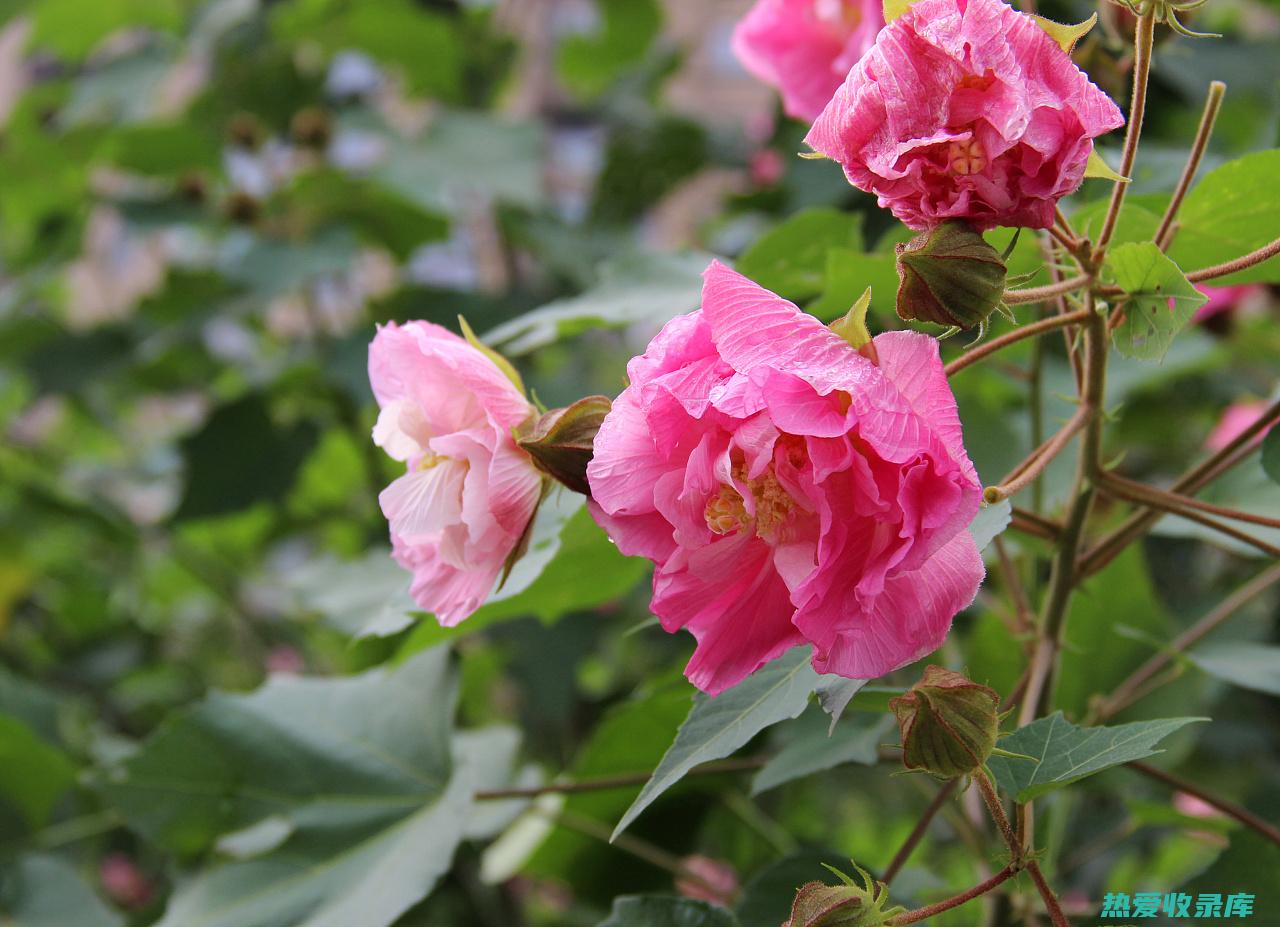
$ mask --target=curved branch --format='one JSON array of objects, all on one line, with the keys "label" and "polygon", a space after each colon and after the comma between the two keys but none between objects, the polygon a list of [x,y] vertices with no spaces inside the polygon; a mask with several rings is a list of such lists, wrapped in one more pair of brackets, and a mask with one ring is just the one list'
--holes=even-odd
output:
[{"label": "curved branch", "polygon": [[967,351],[947,364],[944,369],[947,376],[951,376],[985,357],[1010,345],[1044,333],[1083,322],[1088,316],[1088,310],[1081,309],[1064,315],[1056,315],[1031,323],[1027,324]]},{"label": "curved branch", "polygon": [[1209,280],[1252,267],[1280,253],[1280,239],[1276,239],[1263,247],[1232,261],[1190,272],[1186,275],[1188,280],[1194,283]]}]

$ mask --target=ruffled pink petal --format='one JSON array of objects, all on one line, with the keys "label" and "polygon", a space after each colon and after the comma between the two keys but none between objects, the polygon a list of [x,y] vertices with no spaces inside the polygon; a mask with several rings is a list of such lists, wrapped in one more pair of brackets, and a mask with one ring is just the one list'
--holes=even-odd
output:
[{"label": "ruffled pink petal", "polygon": [[[969,532],[962,532],[934,554],[919,570],[894,576],[885,583],[884,592],[860,609],[847,600],[851,610],[835,622],[801,611],[796,618],[797,626],[821,631],[821,644],[815,640],[814,669],[854,679],[874,679],[912,662],[940,647],[956,614],[972,602],[985,573],[980,554]],[[813,640],[814,633],[805,632]]]},{"label": "ruffled pink petal", "polygon": [[592,497],[603,511],[614,516],[641,515],[655,511],[654,488],[657,481],[669,468],[665,456],[655,444],[647,422],[639,405],[637,388],[632,386],[622,392],[614,402],[594,441],[594,455],[586,470]]},{"label": "ruffled pink petal", "polygon": [[503,566],[503,560],[480,567],[460,569],[445,562],[435,546],[409,544],[392,534],[393,555],[399,564],[413,574],[409,592],[417,604],[434,615],[443,627],[454,627],[475,612],[487,599],[495,587]]},{"label": "ruffled pink petal", "polygon": [[691,552],[679,551],[666,566],[655,573],[652,609],[667,630],[685,628],[693,633],[698,642],[685,674],[701,690],[713,696],[736,684],[764,664],[804,641],[790,620],[793,610],[786,584],[772,563],[770,547],[758,538],[742,533],[724,538]]}]

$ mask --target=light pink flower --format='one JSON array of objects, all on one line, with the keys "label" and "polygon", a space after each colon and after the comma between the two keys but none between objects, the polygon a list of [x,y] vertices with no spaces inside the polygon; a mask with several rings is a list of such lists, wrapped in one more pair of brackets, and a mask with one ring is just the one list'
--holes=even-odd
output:
[{"label": "light pink flower", "polygon": [[933,338],[903,330],[876,336],[877,367],[809,314],[715,261],[705,273],[701,310],[673,319],[628,367],[630,384],[616,400],[595,441],[595,456],[588,468],[594,514],[623,552],[656,561],[652,610],[669,632],[685,627],[698,641],[685,675],[702,690],[717,694],[793,646],[811,643],[816,670],[872,679],[938,648],[955,614],[971,602],[985,571],[967,527],[979,507],[980,484],[963,447],[960,423]]},{"label": "light pink flower", "polygon": [[1207,301],[1197,309],[1192,322],[1201,322],[1233,309],[1242,303],[1253,299],[1258,295],[1266,293],[1266,287],[1261,284],[1240,284],[1220,287],[1207,284],[1196,284],[1196,289],[1207,297]]},{"label": "light pink flower", "polygon": [[393,323],[379,329],[368,352],[370,380],[381,409],[372,437],[392,458],[407,463],[407,472],[380,493],[379,503],[389,522],[395,560],[413,573],[412,597],[447,627],[462,621],[484,602],[535,511],[542,481],[529,455],[515,444],[510,431],[534,412],[523,395],[489,358],[462,338],[437,325],[416,320],[399,327]]},{"label": "light pink flower", "polygon": [[735,54],[748,71],[781,93],[785,111],[791,116],[810,122],[818,115],[844,80],[850,69],[871,46],[884,22],[882,0],[757,0],[756,4],[735,29],[732,42]]},{"label": "light pink flower", "polygon": [[1056,200],[1079,187],[1094,138],[1124,124],[1122,115],[1112,100],[1080,71],[1057,43],[1030,17],[997,0],[920,0],[880,32],[872,49],[858,61],[805,138],[812,149],[839,161],[852,185],[877,195],[880,203],[913,229],[928,229],[949,218],[966,219],[982,232],[995,226],[1050,227]]},{"label": "light pink flower", "polygon": [[[1211,451],[1219,451],[1224,449],[1258,420],[1269,407],[1267,402],[1260,400],[1247,400],[1232,404],[1226,409],[1218,423],[1205,439],[1204,446]],[[1266,428],[1251,441],[1251,446],[1256,446],[1262,442],[1270,428]]]}]

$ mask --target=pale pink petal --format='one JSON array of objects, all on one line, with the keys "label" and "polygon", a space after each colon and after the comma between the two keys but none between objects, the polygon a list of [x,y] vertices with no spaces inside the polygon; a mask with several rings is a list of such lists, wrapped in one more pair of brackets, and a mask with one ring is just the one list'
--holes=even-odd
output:
[{"label": "pale pink petal", "polygon": [[459,519],[462,512],[462,490],[467,471],[465,466],[455,461],[446,461],[425,470],[410,472],[396,480],[380,493],[379,502],[384,515],[390,523],[392,531],[410,543],[437,537],[445,528]]}]

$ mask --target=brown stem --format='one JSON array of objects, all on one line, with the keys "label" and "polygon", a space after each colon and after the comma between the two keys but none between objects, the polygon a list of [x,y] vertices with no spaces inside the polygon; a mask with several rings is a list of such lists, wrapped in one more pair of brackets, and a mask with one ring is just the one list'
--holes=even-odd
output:
[{"label": "brown stem", "polygon": [[1280,829],[1260,818],[1248,809],[1207,792],[1190,781],[1140,761],[1130,761],[1128,767],[1177,790],[1182,791],[1202,800],[1243,824],[1274,844],[1280,847]]},{"label": "brown stem", "polygon": [[[1144,118],[1154,37],[1155,16],[1157,11],[1157,4],[1150,4],[1139,20],[1136,33],[1133,90],[1119,172],[1122,177],[1131,178]],[[1093,254],[1094,265],[1100,264],[1106,248],[1114,232],[1128,187],[1128,181],[1117,181],[1113,188],[1111,198]]]},{"label": "brown stem", "polygon": [[1147,684],[1173,662],[1173,655],[1185,652],[1243,607],[1271,586],[1280,580],[1280,564],[1276,564],[1260,573],[1239,588],[1172,641],[1167,650],[1156,653],[1113,690],[1112,694],[1097,706],[1091,714],[1090,724],[1105,721],[1152,690]]},{"label": "brown stem", "polygon": [[951,376],[981,359],[1014,343],[1057,329],[1080,323],[1084,320],[1084,309],[1064,315],[1056,315],[1024,325],[1012,331],[984,343],[966,352],[950,362],[944,368],[947,376]]},{"label": "brown stem", "polygon": [[[1191,494],[1197,492],[1250,453],[1252,444],[1257,435],[1280,419],[1280,400],[1270,406],[1256,421],[1222,449],[1188,471],[1171,486],[1174,493]],[[1149,511],[1133,515],[1082,557],[1078,572],[1083,577],[1093,575],[1114,560],[1127,546],[1160,518],[1162,513]]]},{"label": "brown stem", "polygon": [[900,927],[918,922],[964,904],[989,892],[1014,876],[1019,871],[1011,864],[983,882],[966,891],[945,900],[897,915],[888,922],[893,927]]},{"label": "brown stem", "polygon": [[943,784],[924,811],[913,829],[887,866],[881,880],[886,886],[896,876],[926,833],[931,822],[953,793],[959,780],[953,779]]},{"label": "brown stem", "polygon": [[1021,304],[1038,302],[1077,290],[1089,284],[1092,279],[1089,275],[1079,275],[1057,283],[1036,287],[1023,289],[1007,290],[1002,297],[1003,301],[1009,305]]},{"label": "brown stem", "polygon": [[1202,501],[1193,497],[1167,491],[1108,472],[1106,481],[1108,485],[1115,485],[1136,493],[1140,493],[1148,497],[1162,499],[1169,504],[1197,510],[1220,517],[1276,529],[1280,529],[1280,519],[1260,515]]},{"label": "brown stem", "polygon": [[1024,533],[1051,541],[1056,541],[1061,534],[1063,526],[1053,520],[1021,508],[1014,505],[1011,513],[1012,517],[1011,527]]},{"label": "brown stem", "polygon": [[1029,635],[1034,631],[1033,612],[1031,604],[1016,565],[1008,553],[1007,546],[998,535],[993,542],[997,555],[1004,584],[1014,607],[1015,622],[1011,630],[1015,635]]},{"label": "brown stem", "polygon": [[[569,794],[626,788],[645,784],[654,774],[650,771],[610,776],[572,782],[553,782],[531,787],[476,791],[473,796],[476,801],[503,800],[521,798],[531,798],[550,793]],[[711,775],[756,770],[765,765],[770,757],[747,757],[738,759],[731,759],[708,763],[693,768],[686,775]]]},{"label": "brown stem", "polygon": [[1012,856],[1012,863],[1020,864],[1024,857],[1024,849],[1014,830],[992,783],[985,770],[979,769],[972,777],[1002,837],[1005,841]]},{"label": "brown stem", "polygon": [[987,487],[984,491],[984,499],[989,504],[994,504],[1016,495],[1037,479],[1052,460],[1063,451],[1072,438],[1087,424],[1093,411],[1082,405],[1067,423],[1015,468],[1001,484]]},{"label": "brown stem", "polygon": [[1250,253],[1231,261],[1190,272],[1186,275],[1188,280],[1194,283],[1213,279],[1243,270],[1256,265],[1280,253],[1280,239],[1276,239],[1268,244]]},{"label": "brown stem", "polygon": [[1280,558],[1280,548],[1268,543],[1245,532],[1206,516],[1195,510],[1170,501],[1168,496],[1162,498],[1155,494],[1149,494],[1144,490],[1138,490],[1106,478],[1101,483],[1101,488],[1106,492],[1140,505],[1178,516],[1197,523],[1255,548],[1270,556]]},{"label": "brown stem", "polygon": [[1162,250],[1167,250],[1168,242],[1172,241],[1172,229],[1183,200],[1197,172],[1206,150],[1222,102],[1226,87],[1225,82],[1213,81],[1210,85],[1199,125],[1187,161],[1153,239]]},{"label": "brown stem", "polygon": [[1033,859],[1027,863],[1026,869],[1031,876],[1041,896],[1054,927],[1070,927],[1070,922],[1063,911],[1055,893],[1049,885],[1043,874],[1037,861]]}]

